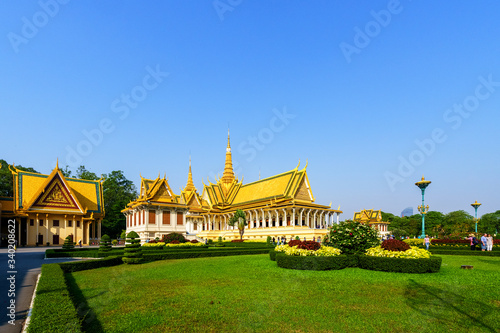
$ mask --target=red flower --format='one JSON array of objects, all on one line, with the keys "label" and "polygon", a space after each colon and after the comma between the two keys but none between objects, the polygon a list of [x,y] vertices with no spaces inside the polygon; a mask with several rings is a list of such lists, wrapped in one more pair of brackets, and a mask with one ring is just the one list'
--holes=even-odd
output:
[{"label": "red flower", "polygon": [[350,236],[352,236],[352,233],[349,233]]}]

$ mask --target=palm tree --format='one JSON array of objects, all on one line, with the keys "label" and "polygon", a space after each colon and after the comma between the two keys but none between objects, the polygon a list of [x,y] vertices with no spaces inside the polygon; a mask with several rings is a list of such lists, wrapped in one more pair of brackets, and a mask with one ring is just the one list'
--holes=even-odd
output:
[{"label": "palm tree", "polygon": [[246,220],[246,216],[244,212],[240,209],[237,209],[235,213],[229,220],[229,225],[233,227],[236,223],[239,230],[240,235],[240,239],[242,239],[244,233],[245,227],[248,224]]}]

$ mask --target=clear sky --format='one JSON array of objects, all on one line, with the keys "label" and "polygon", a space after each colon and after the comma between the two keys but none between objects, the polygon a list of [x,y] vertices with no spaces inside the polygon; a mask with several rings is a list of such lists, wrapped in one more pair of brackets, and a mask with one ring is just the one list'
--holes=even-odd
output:
[{"label": "clear sky", "polygon": [[59,164],[75,168],[81,164],[97,174],[121,169],[138,186],[140,178],[166,174],[176,194],[186,184],[189,159],[191,155],[194,182],[201,194],[203,182],[223,172],[228,125],[230,129],[235,172],[247,183],[293,169],[308,162],[308,176],[317,203],[341,207],[345,214],[340,219],[351,218],[354,211],[372,208],[398,214],[406,207],[420,205],[420,191],[414,184],[423,175],[432,182],[425,194],[430,209],[445,212],[463,209],[473,214],[472,201],[482,202],[479,214],[500,210],[499,144],[500,102],[500,2],[496,1],[249,1],[227,0],[205,1],[40,1],[3,1],[0,13],[0,158],[49,174],[59,157]]}]

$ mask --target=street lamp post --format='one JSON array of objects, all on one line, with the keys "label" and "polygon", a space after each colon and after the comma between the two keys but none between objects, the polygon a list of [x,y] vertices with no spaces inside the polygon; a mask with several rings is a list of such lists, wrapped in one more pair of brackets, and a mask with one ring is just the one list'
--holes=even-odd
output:
[{"label": "street lamp post", "polygon": [[422,181],[420,181],[414,184],[417,186],[421,189],[422,195],[422,205],[418,206],[418,210],[422,216],[422,233],[421,237],[425,239],[425,215],[428,211],[429,210],[429,206],[424,206],[424,196],[425,190],[427,187],[431,182],[432,181],[425,180],[423,175],[421,180]]},{"label": "street lamp post", "polygon": [[482,203],[477,203],[477,199],[475,202],[476,203],[471,204],[472,208],[473,206],[475,210],[475,219],[474,217],[475,225],[475,233],[477,233],[477,226],[479,219],[478,221],[477,214],[477,210],[481,204]]}]

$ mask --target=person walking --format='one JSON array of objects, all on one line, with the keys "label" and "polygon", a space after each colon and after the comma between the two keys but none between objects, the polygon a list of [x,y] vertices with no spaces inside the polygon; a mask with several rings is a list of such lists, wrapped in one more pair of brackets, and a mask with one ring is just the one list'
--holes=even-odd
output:
[{"label": "person walking", "polygon": [[481,247],[482,251],[485,251],[486,250],[487,240],[487,235],[485,232],[481,238]]},{"label": "person walking", "polygon": [[476,246],[478,243],[478,242],[474,234],[470,234],[470,237],[469,238],[470,242],[471,250],[474,251],[476,250]]},{"label": "person walking", "polygon": [[430,240],[427,234],[424,239],[424,243],[427,251],[428,249],[429,251]]},{"label": "person walking", "polygon": [[487,251],[492,251],[493,243],[493,238],[491,234],[488,234],[487,237]]}]

